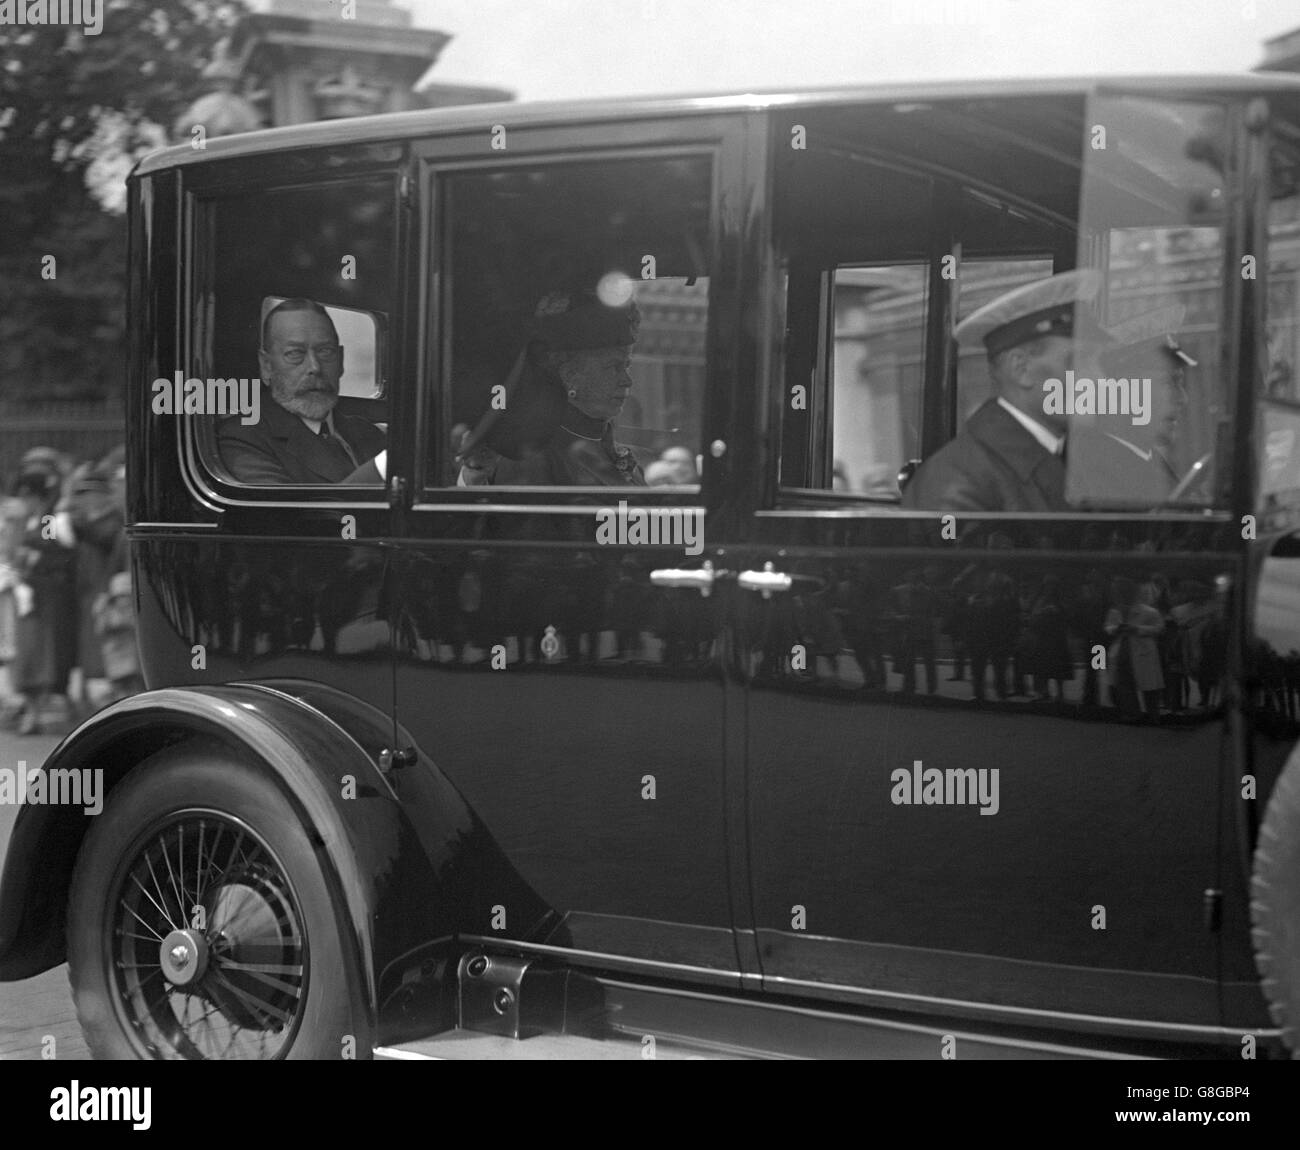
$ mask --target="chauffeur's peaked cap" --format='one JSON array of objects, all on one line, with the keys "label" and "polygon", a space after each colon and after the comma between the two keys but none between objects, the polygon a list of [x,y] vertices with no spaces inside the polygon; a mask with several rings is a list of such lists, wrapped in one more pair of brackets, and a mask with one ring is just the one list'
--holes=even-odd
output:
[{"label": "chauffeur's peaked cap", "polygon": [[1107,342],[1103,333],[1082,314],[1082,307],[1096,297],[1101,284],[1101,275],[1093,269],[1075,269],[1019,287],[987,303],[956,325],[953,336],[964,345],[983,344],[991,356],[1039,337],[1054,334],[1068,337],[1086,327],[1089,335]]}]

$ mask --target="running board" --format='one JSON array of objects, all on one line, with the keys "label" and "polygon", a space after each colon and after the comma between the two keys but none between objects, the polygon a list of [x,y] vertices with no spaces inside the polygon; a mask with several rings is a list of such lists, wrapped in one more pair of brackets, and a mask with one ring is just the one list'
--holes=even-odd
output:
[{"label": "running board", "polygon": [[[798,1058],[937,1059],[947,1056],[969,1060],[1144,1058],[1071,1041],[1052,1042],[1028,1036],[990,1036],[955,1027],[863,1017],[831,1011],[648,985],[602,976],[583,976],[581,1031],[563,1023],[542,1032],[500,1015],[492,1033],[465,1027],[474,1024],[473,1011],[463,1015],[461,1026],[430,1036],[374,1049],[376,1059],[463,1060],[785,1059]],[[516,988],[526,981],[522,970],[506,967],[500,973],[517,975]]]}]

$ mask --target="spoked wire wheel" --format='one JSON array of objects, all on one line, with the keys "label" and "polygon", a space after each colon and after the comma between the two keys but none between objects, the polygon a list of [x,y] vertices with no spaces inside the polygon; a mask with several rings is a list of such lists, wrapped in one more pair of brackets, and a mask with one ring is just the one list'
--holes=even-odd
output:
[{"label": "spoked wire wheel", "polygon": [[289,879],[268,845],[244,823],[215,811],[189,810],[175,813],[137,839],[111,885],[110,930],[105,932],[110,980],[121,1021],[149,1057],[195,1059],[268,1059],[282,1056],[292,1043],[306,1001],[308,960],[304,920]]}]

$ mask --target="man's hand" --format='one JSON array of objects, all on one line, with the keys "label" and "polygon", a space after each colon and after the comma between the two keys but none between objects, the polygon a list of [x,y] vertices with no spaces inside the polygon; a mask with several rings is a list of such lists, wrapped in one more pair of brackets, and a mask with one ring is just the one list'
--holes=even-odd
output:
[{"label": "man's hand", "polygon": [[462,465],[458,485],[468,486],[491,484],[500,455],[489,447],[481,447],[459,457]]}]

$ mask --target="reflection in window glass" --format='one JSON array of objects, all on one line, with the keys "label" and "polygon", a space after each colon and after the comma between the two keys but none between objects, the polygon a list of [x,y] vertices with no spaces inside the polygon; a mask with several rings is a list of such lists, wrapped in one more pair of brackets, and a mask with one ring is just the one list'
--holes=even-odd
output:
[{"label": "reflection in window glass", "polygon": [[1265,365],[1265,392],[1268,398],[1300,402],[1300,383],[1296,368],[1300,361],[1300,152],[1293,148],[1278,148],[1273,158],[1273,198],[1270,206],[1267,321],[1267,361]]},{"label": "reflection in window glass", "polygon": [[1105,126],[1104,148],[1091,138],[1085,141],[1078,259],[1101,276],[1096,315],[1109,338],[1075,348],[1075,376],[1095,380],[1093,409],[1073,414],[1070,422],[1067,495],[1074,505],[1121,505],[1149,507],[1170,503],[1205,505],[1213,500],[1216,476],[1226,475],[1230,387],[1216,370],[1220,340],[1226,185],[1223,109],[1215,106],[1122,98],[1096,98],[1089,109],[1089,123]]},{"label": "reflection in window glass", "polygon": [[1267,351],[1263,369],[1264,395],[1269,402],[1263,404],[1263,442],[1258,454],[1260,470],[1260,496],[1265,513],[1279,507],[1294,507],[1300,500],[1300,410],[1290,405],[1300,403],[1300,379],[1296,376],[1300,359],[1300,150],[1288,143],[1279,143],[1272,154],[1266,313]]},{"label": "reflection in window glass", "polygon": [[[616,437],[649,461],[647,480],[652,483],[695,483],[698,477],[686,471],[685,452],[694,460],[699,448],[705,378],[705,340],[707,324],[709,279],[700,276],[692,285],[680,278],[637,282],[635,295],[640,321],[630,367],[634,385],[615,423]],[[666,462],[676,467],[656,467],[655,462]]]}]

